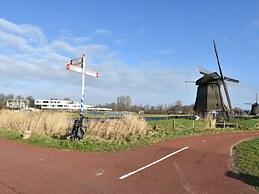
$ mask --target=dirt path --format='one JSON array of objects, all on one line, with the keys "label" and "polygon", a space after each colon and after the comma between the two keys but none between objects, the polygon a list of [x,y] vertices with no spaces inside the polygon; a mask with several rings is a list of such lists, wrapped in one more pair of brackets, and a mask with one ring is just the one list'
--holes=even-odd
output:
[{"label": "dirt path", "polygon": [[62,193],[121,193],[139,194],[150,193],[159,193],[163,194],[170,193],[189,193],[193,194],[234,193],[258,193],[247,185],[238,179],[235,173],[232,173],[230,152],[231,146],[244,139],[259,137],[259,132],[247,132],[243,133],[219,134],[184,138],[154,145],[139,149],[135,149],[118,153],[105,154],[83,153],[77,152],[56,150],[45,148],[41,148],[23,144],[0,138],[0,193]]}]

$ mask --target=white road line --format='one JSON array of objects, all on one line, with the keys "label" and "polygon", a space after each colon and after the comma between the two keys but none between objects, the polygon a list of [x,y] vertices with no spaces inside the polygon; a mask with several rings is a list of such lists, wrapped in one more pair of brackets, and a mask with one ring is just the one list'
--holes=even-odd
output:
[{"label": "white road line", "polygon": [[172,156],[173,155],[174,155],[189,148],[187,145],[186,147],[185,147],[170,154],[166,155],[166,156],[155,161],[147,165],[136,170],[131,172],[119,177],[120,180],[121,178],[121,180],[126,178],[132,175],[145,169],[164,160]]}]

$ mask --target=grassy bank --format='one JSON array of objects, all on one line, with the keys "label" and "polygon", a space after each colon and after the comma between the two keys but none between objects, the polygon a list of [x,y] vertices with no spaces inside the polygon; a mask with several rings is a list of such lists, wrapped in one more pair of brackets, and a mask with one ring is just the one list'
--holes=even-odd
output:
[{"label": "grassy bank", "polygon": [[243,142],[235,146],[237,158],[236,156],[236,167],[237,167],[240,174],[241,178],[243,178],[245,182],[252,186],[259,191],[259,138],[255,139]]},{"label": "grassy bank", "polygon": [[[106,152],[129,149],[129,148],[152,144],[181,137],[196,135],[218,133],[231,132],[249,130],[255,130],[254,126],[259,122],[259,120],[255,120],[237,121],[235,122],[240,122],[237,128],[215,129],[211,128],[210,123],[203,120],[196,121],[182,118],[170,120],[160,120],[147,122],[142,118],[134,115],[130,115],[116,119],[106,119],[90,120],[83,125],[86,130],[86,134],[82,141],[71,142],[66,139],[62,139],[62,137],[73,124],[73,115],[65,112],[49,112],[45,111],[39,112],[16,112],[5,110],[0,111],[0,135],[25,143],[61,149],[66,149],[83,151]],[[32,132],[32,136],[27,140],[22,139],[22,135],[28,131]]]},{"label": "grassy bank", "polygon": [[[81,141],[72,142],[67,139],[62,139],[62,134],[54,135],[56,134],[46,135],[43,133],[32,133],[32,136],[26,140],[22,138],[23,130],[9,130],[0,128],[0,135],[8,138],[14,140],[24,143],[53,148],[71,150],[85,151],[102,152],[111,152],[143,146],[174,139],[182,137],[205,134],[235,132],[251,130],[255,130],[256,129],[240,128],[213,129],[207,128],[207,122],[203,121],[195,121],[183,119],[156,121],[151,121],[147,123],[142,120],[134,120],[138,118],[133,118],[119,121],[120,120],[93,122],[89,122],[88,124],[92,129],[87,128],[87,132],[85,138]],[[174,127],[176,121],[179,125]]]}]

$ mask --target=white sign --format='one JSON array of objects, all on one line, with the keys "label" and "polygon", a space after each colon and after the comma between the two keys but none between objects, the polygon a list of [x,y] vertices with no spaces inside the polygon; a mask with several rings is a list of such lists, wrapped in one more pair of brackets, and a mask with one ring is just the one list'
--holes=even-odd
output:
[{"label": "white sign", "polygon": [[72,59],[70,62],[71,65],[79,66],[83,64],[83,57],[79,57],[81,58]]},{"label": "white sign", "polygon": [[[66,67],[67,69],[68,70],[73,71],[79,73],[83,73],[83,68],[73,65],[69,64],[68,63]],[[86,75],[98,78],[99,77],[99,73],[98,72],[88,71],[90,70],[85,70],[84,73]]]}]

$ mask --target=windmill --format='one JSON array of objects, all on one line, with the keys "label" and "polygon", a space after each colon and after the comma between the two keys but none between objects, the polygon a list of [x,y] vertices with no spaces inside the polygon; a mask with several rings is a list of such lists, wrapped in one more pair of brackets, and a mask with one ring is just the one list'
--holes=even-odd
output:
[{"label": "windmill", "polygon": [[[196,85],[198,85],[197,93],[195,102],[194,109],[198,115],[204,117],[208,114],[213,114],[214,116],[221,117],[228,119],[233,112],[230,98],[227,86],[226,81],[230,82],[239,83],[239,81],[238,80],[227,77],[224,76],[222,70],[219,59],[215,41],[213,40],[215,54],[216,54],[217,61],[219,72],[219,73],[215,72],[211,72],[203,68],[199,67],[199,72],[204,76],[202,77],[196,81]],[[224,91],[227,102],[227,105],[224,104],[223,93]],[[223,86],[223,92],[221,87],[221,86]]]},{"label": "windmill", "polygon": [[250,114],[253,115],[258,115],[259,113],[259,108],[258,99],[258,95],[256,92],[256,102],[254,103],[244,103],[250,105],[251,105],[251,109]]}]

